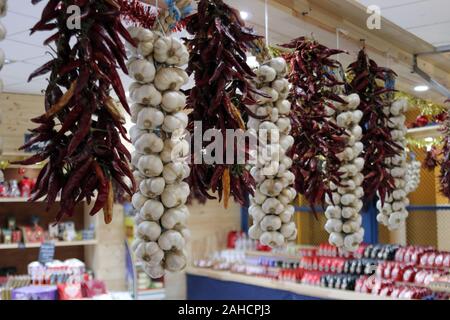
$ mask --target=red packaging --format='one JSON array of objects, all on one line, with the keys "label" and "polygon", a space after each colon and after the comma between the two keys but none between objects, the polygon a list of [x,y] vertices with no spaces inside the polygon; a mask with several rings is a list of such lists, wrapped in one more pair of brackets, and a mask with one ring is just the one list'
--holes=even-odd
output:
[{"label": "red packaging", "polygon": [[447,253],[444,258],[443,263],[443,267],[448,268],[450,268],[450,253]]},{"label": "red packaging", "polygon": [[237,239],[240,234],[236,231],[231,231],[228,233],[227,244],[227,248],[230,249],[234,249],[235,247],[235,243]]},{"label": "red packaging", "polygon": [[406,263],[412,262],[411,261],[411,257],[413,253],[410,249],[407,249],[403,257],[403,260],[402,261]]},{"label": "red packaging", "polygon": [[435,252],[431,253],[430,253],[427,260],[427,266],[433,267],[435,266],[436,254]]},{"label": "red packaging", "polygon": [[383,278],[386,279],[390,279],[391,277],[391,272],[392,268],[391,264],[387,264],[385,268],[383,274]]},{"label": "red packaging", "polygon": [[415,274],[416,276],[416,272],[413,268],[409,268],[405,270],[403,276],[403,282],[407,282],[410,283],[414,282]]},{"label": "red packaging", "polygon": [[82,292],[84,297],[90,298],[101,295],[107,293],[105,284],[103,281],[95,280],[91,280],[82,283]]},{"label": "red packaging", "polygon": [[439,268],[443,266],[444,258],[444,254],[440,253],[436,256],[435,261],[435,266]]},{"label": "red packaging", "polygon": [[391,276],[392,280],[401,282],[403,279],[403,269],[399,264],[395,264],[391,272]]},{"label": "red packaging", "polygon": [[420,258],[420,262],[419,263],[420,265],[425,267],[426,266],[427,266],[428,259],[429,255],[428,253],[424,253]]},{"label": "red packaging", "polygon": [[83,297],[81,285],[80,283],[75,283],[77,284],[61,284],[57,285],[58,289],[59,300],[75,300],[82,299]]},{"label": "red packaging", "polygon": [[21,243],[22,241],[22,232],[19,230],[17,230],[12,232],[12,243]]},{"label": "red packaging", "polygon": [[394,289],[394,287],[395,286],[389,285],[385,287],[380,291],[379,295],[385,297],[391,296],[392,293]]},{"label": "red packaging", "polygon": [[425,277],[428,275],[428,272],[424,270],[417,272],[414,279],[414,283],[422,285],[424,284]]}]

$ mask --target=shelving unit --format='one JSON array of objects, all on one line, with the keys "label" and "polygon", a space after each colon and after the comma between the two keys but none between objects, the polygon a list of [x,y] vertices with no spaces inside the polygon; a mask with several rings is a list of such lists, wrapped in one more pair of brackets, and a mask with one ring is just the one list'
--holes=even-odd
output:
[{"label": "shelving unit", "polygon": [[[65,247],[86,246],[90,246],[97,245],[99,241],[95,240],[81,240],[79,241],[57,241],[53,243],[55,243],[55,247]],[[14,243],[16,244],[0,244],[0,250],[26,249],[39,248],[41,245],[41,243],[33,243],[27,244],[19,243],[21,244]]]},{"label": "shelving unit", "polygon": [[[25,197],[19,197],[15,198],[0,198],[0,203],[21,203],[25,202],[34,203],[29,201],[29,198]],[[43,198],[33,202],[37,203],[41,203],[44,202],[44,198]],[[56,202],[60,202],[60,198],[58,198],[57,197]]]},{"label": "shelving unit", "polygon": [[393,298],[377,296],[369,294],[333,289],[319,287],[283,281],[268,279],[233,273],[226,271],[218,271],[210,269],[205,269],[190,267],[187,271],[188,276],[195,276],[219,281],[225,284],[233,283],[237,283],[254,287],[260,287],[288,292],[306,297],[325,299],[352,300],[391,300]]},{"label": "shelving unit", "polygon": [[429,126],[418,128],[409,129],[407,134],[408,136],[416,139],[429,138],[435,138],[440,137],[442,136],[442,132],[440,130],[441,126],[437,125],[431,125],[433,126]]}]

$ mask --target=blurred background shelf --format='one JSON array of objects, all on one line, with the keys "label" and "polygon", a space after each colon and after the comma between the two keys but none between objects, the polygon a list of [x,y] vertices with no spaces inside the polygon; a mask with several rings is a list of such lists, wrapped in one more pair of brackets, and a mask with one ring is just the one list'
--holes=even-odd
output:
[{"label": "blurred background shelf", "polygon": [[[26,202],[31,204],[36,203],[40,203],[45,202],[44,199],[44,198],[38,200],[34,202],[29,202],[27,197],[13,197],[11,198],[0,198],[0,203],[19,203]],[[58,198],[57,197],[56,202],[60,202],[60,198]]]},{"label": "blurred background shelf", "polygon": [[440,137],[444,134],[440,131],[441,126],[439,125],[431,125],[433,126],[429,126],[418,128],[409,129],[407,134],[408,136],[416,139],[429,138],[435,138]]},{"label": "blurred background shelf", "polygon": [[[64,247],[85,246],[90,246],[97,245],[99,241],[95,240],[82,240],[78,241],[59,241],[55,242],[55,247]],[[22,249],[26,249],[39,248],[41,247],[41,243],[22,244],[18,244],[17,243],[13,244],[0,244],[0,250]]]}]

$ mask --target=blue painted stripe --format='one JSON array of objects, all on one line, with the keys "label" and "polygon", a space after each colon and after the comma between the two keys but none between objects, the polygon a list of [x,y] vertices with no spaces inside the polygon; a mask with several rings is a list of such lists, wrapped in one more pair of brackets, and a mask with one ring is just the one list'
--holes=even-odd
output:
[{"label": "blue painted stripe", "polygon": [[[450,210],[450,205],[438,205],[440,206],[432,205],[426,205],[422,206],[409,206],[407,209],[412,212],[417,211],[429,211],[446,210]],[[312,213],[313,212],[311,208],[306,206],[298,207],[296,205],[296,211]],[[322,213],[323,211],[322,207],[317,207],[315,212]]]},{"label": "blue painted stripe", "polygon": [[439,206],[433,205],[425,205],[423,206],[410,206],[408,207],[408,211],[429,211],[446,210],[450,210],[450,205],[437,205]]}]

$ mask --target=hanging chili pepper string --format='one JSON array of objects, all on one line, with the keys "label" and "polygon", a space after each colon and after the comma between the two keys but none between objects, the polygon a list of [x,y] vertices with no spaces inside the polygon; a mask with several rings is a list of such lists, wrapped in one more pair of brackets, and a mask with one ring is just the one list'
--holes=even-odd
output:
[{"label": "hanging chili pepper string", "polygon": [[[185,21],[187,30],[194,38],[185,40],[192,55],[187,69],[190,74],[195,73],[195,85],[190,91],[188,102],[188,108],[193,110],[189,117],[190,128],[194,129],[194,122],[202,121],[203,133],[210,129],[220,130],[224,143],[226,142],[225,129],[241,129],[241,124],[247,108],[256,102],[253,96],[254,88],[250,81],[254,74],[246,62],[245,51],[250,47],[250,43],[258,38],[251,30],[246,27],[238,11],[228,6],[221,0],[200,0],[198,4],[198,10],[196,14],[188,17]],[[247,169],[242,164],[209,164],[193,164],[190,177],[192,188],[192,196],[196,196],[203,202],[213,197],[209,195],[208,191],[212,185],[217,185],[218,199],[225,199],[229,192],[238,203],[245,204],[245,194],[253,194],[254,182],[249,178],[250,184],[243,183],[239,175],[247,175]],[[207,144],[203,142],[202,151],[206,148]],[[224,156],[223,163],[227,162]]]},{"label": "hanging chili pepper string", "polygon": [[[112,203],[112,195],[111,180],[115,180],[130,193],[135,187],[134,179],[128,168],[129,155],[120,141],[120,135],[127,139],[123,121],[119,111],[109,94],[111,88],[115,91],[125,110],[129,110],[125,93],[118,74],[114,66],[119,64],[126,73],[124,59],[126,58],[121,37],[133,42],[120,20],[120,5],[114,0],[90,2],[68,1],[61,2],[50,0],[44,9],[41,20],[32,28],[32,32],[56,29],[58,36],[52,37],[51,42],[55,44],[57,57],[31,74],[30,79],[50,71],[50,81],[45,93],[45,114],[32,120],[40,126],[33,131],[33,142],[47,142],[46,147],[36,155],[18,164],[27,165],[48,160],[45,171],[40,175],[33,193],[33,200],[46,195],[49,207],[53,204],[58,193],[62,190],[60,210],[57,215],[57,221],[65,215],[72,216],[76,205],[85,198],[89,200],[97,191],[97,197],[91,215],[104,208],[105,223],[110,223]],[[70,16],[67,12],[67,7],[75,4],[80,5],[83,13],[81,17],[81,29],[69,29],[67,22]],[[80,181],[89,181],[85,186]]]},{"label": "hanging chili pepper string", "polygon": [[[395,187],[393,177],[389,172],[386,160],[400,154],[402,148],[393,141],[388,124],[389,124],[389,109],[391,102],[387,94],[392,92],[392,89],[386,87],[386,78],[397,76],[394,72],[387,68],[379,67],[375,61],[370,60],[363,48],[358,54],[357,60],[348,67],[349,80],[346,85],[346,93],[358,93],[362,99],[359,108],[363,113],[363,135],[365,166],[363,172],[365,176],[364,187],[366,198],[373,198],[378,193],[382,204],[387,195],[392,194]],[[383,86],[379,86],[378,82],[383,82]]]},{"label": "hanging chili pepper string", "polygon": [[329,111],[335,109],[334,103],[345,103],[335,92],[335,88],[343,84],[328,70],[337,68],[341,65],[331,57],[344,51],[330,49],[312,40],[302,37],[293,40],[288,44],[282,45],[282,47],[292,50],[284,55],[290,66],[290,72],[289,79],[292,85],[290,98],[292,105],[293,134],[295,142],[291,152],[294,161],[293,170],[296,176],[296,188],[299,193],[304,195],[313,209],[318,205],[324,205],[325,195],[331,193],[329,186],[330,182],[339,183],[339,175],[340,160],[335,156],[345,149],[345,137],[344,130],[334,125],[331,121]]}]

